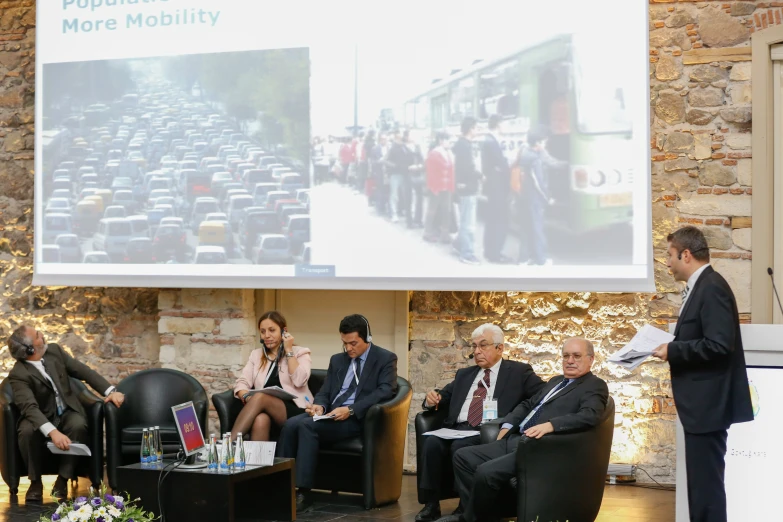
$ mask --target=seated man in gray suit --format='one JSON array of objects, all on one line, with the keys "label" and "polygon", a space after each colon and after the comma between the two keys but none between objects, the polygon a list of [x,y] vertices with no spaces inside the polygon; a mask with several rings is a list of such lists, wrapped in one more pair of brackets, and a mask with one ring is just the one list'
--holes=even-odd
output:
[{"label": "seated man in gray suit", "polygon": [[[42,453],[45,449],[45,439],[49,439],[59,449],[68,450],[72,442],[87,443],[87,420],[84,408],[70,384],[69,376],[84,381],[119,408],[124,401],[124,396],[95,371],[70,356],[57,344],[47,344],[42,333],[31,326],[23,325],[15,330],[8,340],[9,351],[17,361],[8,376],[14,395],[14,402],[22,413],[17,427],[20,452],[27,467],[31,484],[25,496],[25,501],[41,501],[43,487],[40,474]],[[52,491],[52,497],[60,499],[67,497],[68,479],[75,479],[76,456],[61,455],[58,476]]]},{"label": "seated man in gray suit", "polygon": [[518,444],[526,438],[538,439],[546,435],[586,430],[598,424],[605,410],[608,398],[608,388],[606,382],[589,372],[595,357],[592,343],[583,338],[572,338],[565,342],[562,349],[563,375],[554,377],[534,396],[524,401],[505,417],[497,441],[489,444],[464,448],[458,451],[454,457],[455,483],[465,510],[461,516],[451,516],[440,518],[442,522],[474,521],[486,518],[483,514],[489,511],[496,502],[498,494],[516,473],[516,449]]}]

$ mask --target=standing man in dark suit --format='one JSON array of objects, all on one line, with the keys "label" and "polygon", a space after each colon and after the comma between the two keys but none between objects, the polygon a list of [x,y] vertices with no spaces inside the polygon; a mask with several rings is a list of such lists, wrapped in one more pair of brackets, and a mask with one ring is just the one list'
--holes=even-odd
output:
[{"label": "standing man in dark suit", "polygon": [[[362,420],[370,407],[393,397],[397,387],[397,355],[373,343],[368,321],[364,316],[356,314],[347,316],[340,322],[339,329],[344,351],[331,357],[324,384],[304,413],[288,420],[283,426],[277,447],[277,456],[296,459],[296,479],[298,490],[296,502],[297,512],[302,514],[312,503],[310,492],[314,482],[320,441],[329,442],[352,438],[360,434],[362,430]],[[328,413],[332,418],[315,421],[312,416],[323,415]]]},{"label": "standing man in dark suit", "polygon": [[690,521],[695,522],[725,522],[727,518],[724,479],[728,429],[731,424],[752,421],[753,417],[750,393],[740,329],[739,316],[735,298],[726,280],[710,266],[709,248],[704,235],[699,229],[689,226],[680,229],[668,236],[668,266],[676,280],[687,282],[683,295],[683,302],[675,332],[675,340],[658,347],[653,355],[669,363],[674,401],[685,432],[685,445]]},{"label": "standing man in dark suit", "polygon": [[[471,346],[476,366],[460,369],[453,380],[442,389],[430,391],[423,404],[424,409],[447,408],[449,412],[442,427],[456,430],[477,431],[483,421],[483,404],[487,399],[496,401],[496,415],[503,418],[522,401],[535,395],[544,384],[528,364],[503,359],[504,333],[497,325],[486,323],[473,330]],[[455,440],[446,440],[433,435],[426,437],[422,450],[421,467],[418,471],[419,499],[425,499],[425,506],[416,516],[416,522],[428,522],[440,518],[440,492],[445,484],[451,484],[453,475],[452,460],[455,453],[461,448],[480,444],[479,435]],[[461,504],[454,513],[458,514],[464,511]]]},{"label": "standing man in dark suit", "polygon": [[485,181],[485,193],[487,197],[484,234],[484,257],[489,261],[495,263],[511,263],[511,259],[502,254],[508,230],[510,206],[510,179],[511,171],[509,163],[505,156],[501,146],[501,116],[493,113],[488,120],[489,133],[482,146],[481,152],[482,170]]},{"label": "standing man in dark suit", "polygon": [[522,402],[505,418],[497,442],[460,449],[454,457],[455,482],[465,510],[461,516],[450,516],[439,519],[444,522],[456,522],[462,520],[469,522],[485,518],[484,513],[491,512],[500,491],[516,474],[516,447],[525,437],[538,439],[546,435],[582,431],[598,425],[604,414],[608,397],[608,387],[604,381],[590,372],[594,357],[594,347],[587,339],[571,338],[565,342],[562,349],[563,375],[554,377],[532,397]]},{"label": "standing man in dark suit", "polygon": [[[57,344],[46,344],[43,334],[31,326],[23,325],[15,330],[8,340],[9,351],[17,361],[8,376],[14,395],[14,402],[22,414],[17,427],[20,451],[27,467],[31,484],[25,496],[25,501],[41,501],[43,489],[41,478],[41,459],[47,437],[60,450],[68,450],[72,441],[86,443],[87,435],[86,411],[71,387],[68,376],[85,381],[119,408],[124,401],[124,396],[93,370],[70,356]],[[60,499],[67,497],[69,479],[75,479],[76,456],[61,455],[58,475],[51,496]]]}]

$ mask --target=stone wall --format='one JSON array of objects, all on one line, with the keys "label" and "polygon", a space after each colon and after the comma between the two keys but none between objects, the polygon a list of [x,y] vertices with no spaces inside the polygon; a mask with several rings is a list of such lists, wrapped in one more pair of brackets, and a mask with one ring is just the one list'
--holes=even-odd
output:
[{"label": "stone wall", "polygon": [[[594,370],[608,380],[618,408],[613,459],[638,463],[659,481],[674,482],[674,435],[671,393],[665,364],[650,363],[631,373],[606,364],[605,359],[646,322],[662,326],[676,319],[680,290],[666,271],[663,256],[665,234],[683,223],[697,223],[709,235],[715,267],[725,275],[733,286],[746,321],[750,313],[750,157],[750,34],[781,22],[781,3],[706,1],[650,0],[650,68],[653,170],[652,183],[657,292],[653,295],[569,293],[552,294],[445,292],[412,293],[410,374],[415,390],[413,417],[426,390],[449,381],[458,367],[466,365],[464,343],[474,325],[489,320],[500,324],[508,334],[510,357],[530,361],[538,372],[549,377],[559,370],[556,358],[558,342],[570,335],[586,335],[599,346]],[[23,320],[43,326],[51,340],[59,341],[114,382],[136,370],[160,365],[182,369],[197,376],[210,393],[227,389],[254,343],[252,294],[247,291],[162,291],[154,290],[32,287],[32,239],[35,0],[0,0],[0,243],[0,339]],[[6,372],[12,363],[5,347],[0,353],[0,372]],[[415,444],[410,444],[409,470],[415,468]]]}]

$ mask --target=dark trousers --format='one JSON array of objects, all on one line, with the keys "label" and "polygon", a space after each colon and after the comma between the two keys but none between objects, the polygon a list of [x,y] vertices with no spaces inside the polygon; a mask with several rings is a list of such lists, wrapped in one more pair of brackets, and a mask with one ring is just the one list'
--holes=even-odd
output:
[{"label": "dark trousers", "polygon": [[534,264],[539,265],[543,265],[549,256],[548,245],[545,230],[545,203],[538,198],[521,198],[522,233],[520,239],[520,247],[519,262],[523,262],[529,259]]},{"label": "dark trousers", "polygon": [[455,225],[455,220],[453,202],[453,193],[448,191],[442,191],[436,194],[432,192],[428,191],[429,197],[427,213],[424,225],[424,235],[426,239],[446,243],[451,241],[450,235]]},{"label": "dark trousers", "polygon": [[[39,430],[34,428],[32,423],[26,419],[20,419],[18,426],[18,440],[21,454],[28,471],[28,476],[31,481],[41,479],[42,459],[44,454],[52,455],[46,447],[47,438]],[[66,410],[60,419],[57,429],[70,438],[72,442],[87,443],[87,418],[72,410]],[[60,461],[58,475],[68,479],[76,479],[76,470],[77,456],[59,455]]]},{"label": "dark trousers", "polygon": [[724,482],[725,466],[725,456],[727,449],[727,430],[700,434],[685,433],[685,446],[690,522],[727,522],[726,498]]},{"label": "dark trousers", "polygon": [[296,485],[300,488],[311,489],[314,483],[317,466],[320,442],[333,442],[358,436],[361,432],[361,423],[353,416],[343,421],[323,420],[316,422],[306,413],[288,419],[283,426],[277,445],[276,455],[279,457],[296,459]]},{"label": "dark trousers", "polygon": [[[419,478],[419,487],[427,501],[440,501],[440,493],[451,489],[454,473],[452,463],[456,452],[463,448],[480,445],[480,437],[476,436],[453,440],[446,440],[433,436],[426,436],[422,448],[421,463],[422,467],[418,470]],[[476,429],[464,423],[468,428],[462,428],[457,425],[452,429]]]},{"label": "dark trousers", "polygon": [[510,210],[507,195],[490,195],[487,200],[485,216],[484,239],[484,257],[491,262],[499,261],[501,256],[508,232]]},{"label": "dark trousers", "polygon": [[410,173],[403,176],[401,204],[406,220],[407,226],[411,227],[415,225],[423,225],[423,180],[415,180]]},{"label": "dark trousers", "polygon": [[493,513],[498,503],[499,494],[503,488],[507,487],[511,478],[516,475],[516,449],[520,439],[519,434],[515,434],[498,441],[487,444],[464,448],[456,452],[453,463],[455,476],[455,485],[465,510],[463,516],[467,522],[472,522],[489,519],[488,513]]}]

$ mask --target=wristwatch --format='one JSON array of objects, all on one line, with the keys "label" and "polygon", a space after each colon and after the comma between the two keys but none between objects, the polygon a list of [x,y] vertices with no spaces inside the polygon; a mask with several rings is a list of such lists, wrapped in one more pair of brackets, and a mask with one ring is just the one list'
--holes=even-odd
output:
[{"label": "wristwatch", "polygon": [[292,351],[290,352],[286,352],[285,355],[287,357],[294,357],[294,352]]},{"label": "wristwatch", "polygon": [[245,402],[247,401],[247,399],[251,394],[252,393],[248,392],[242,396],[242,401]]},{"label": "wristwatch", "polygon": [[352,406],[348,406],[349,416],[354,416],[354,410]]}]

